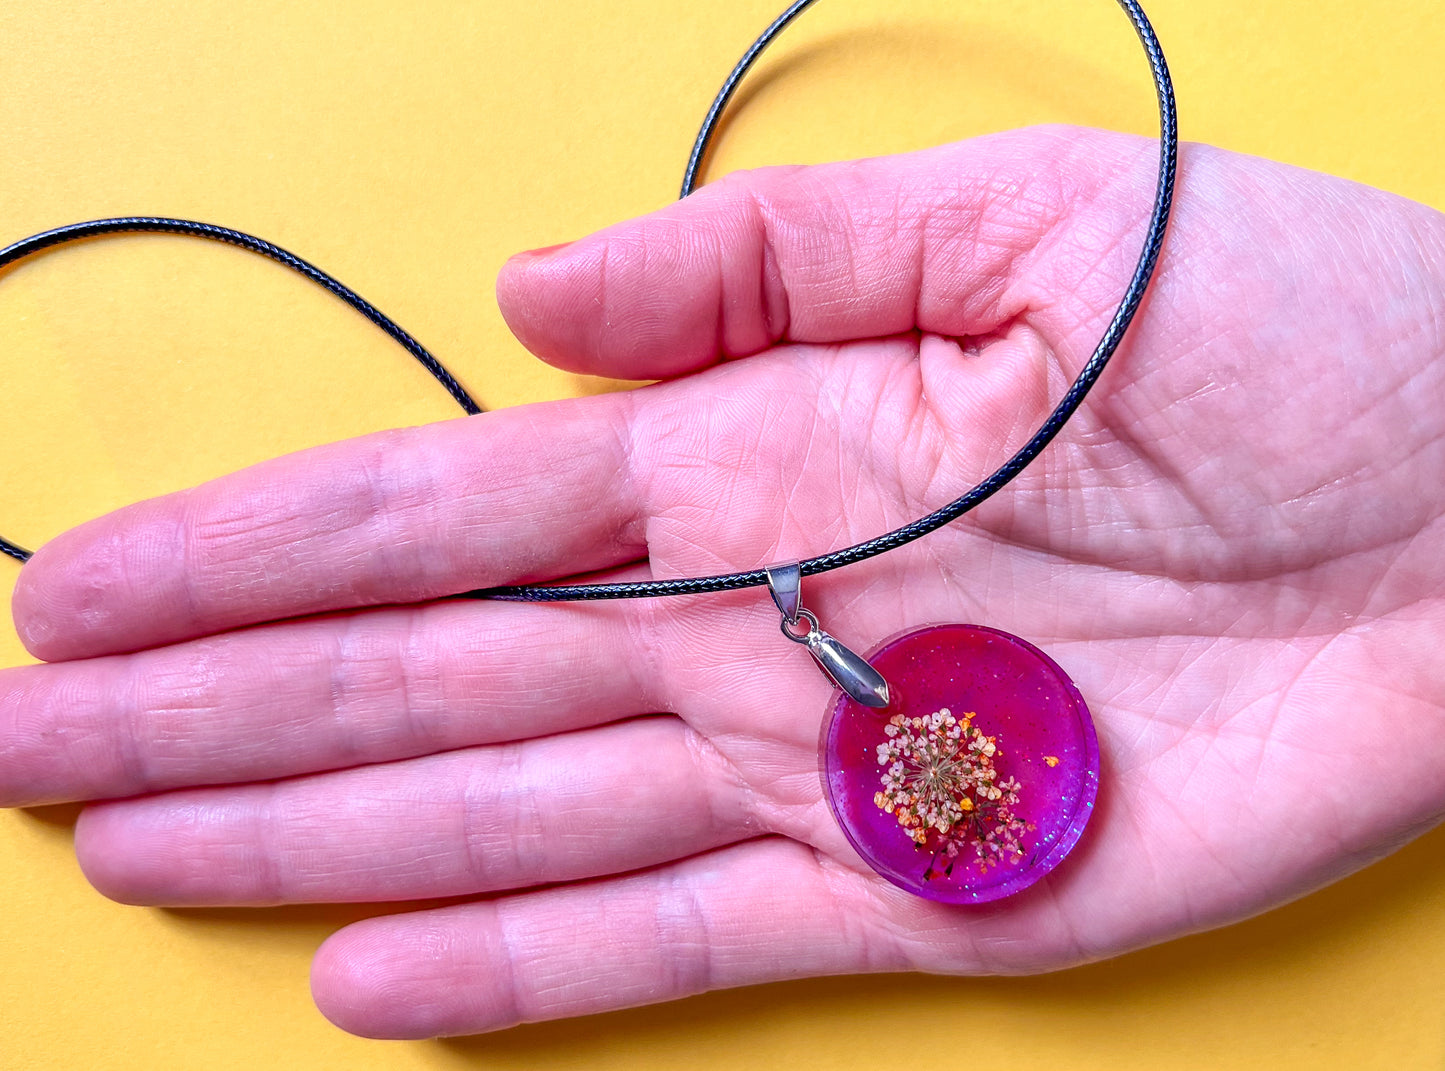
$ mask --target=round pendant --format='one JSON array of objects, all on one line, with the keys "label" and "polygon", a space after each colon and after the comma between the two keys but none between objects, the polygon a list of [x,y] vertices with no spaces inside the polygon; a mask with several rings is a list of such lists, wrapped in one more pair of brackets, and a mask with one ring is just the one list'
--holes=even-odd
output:
[{"label": "round pendant", "polygon": [[1048,656],[1019,637],[983,626],[948,623],[900,635],[870,652],[866,659],[888,680],[889,706],[873,710],[836,691],[821,737],[824,792],[843,832],[865,861],[884,878],[918,896],[949,903],[984,903],[1030,887],[1059,864],[1077,842],[1091,814],[1098,788],[1099,752],[1092,719],[1076,686]]}]

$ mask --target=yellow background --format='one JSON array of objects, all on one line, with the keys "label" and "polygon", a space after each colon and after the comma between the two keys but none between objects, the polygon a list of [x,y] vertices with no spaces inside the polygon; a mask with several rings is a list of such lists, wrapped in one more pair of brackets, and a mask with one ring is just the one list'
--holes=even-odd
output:
[{"label": "yellow background", "polygon": [[[490,407],[605,387],[539,366],[508,336],[491,295],[492,278],[510,251],[565,240],[673,197],[688,145],[716,85],[781,0],[576,0],[287,3],[223,0],[136,4],[28,0],[0,11],[0,242],[69,221],[128,212],[214,219],[273,239],[341,276],[431,346]],[[0,1068],[735,1068],[1411,1068],[1445,1068],[1445,832],[1437,831],[1368,871],[1267,917],[1100,965],[1033,980],[857,978],[779,985],[464,1041],[383,1043],[354,1040],[324,1023],[307,997],[307,957],[326,933],[367,910],[163,911],[116,907],[88,890],[70,855],[71,808],[0,814]],[[449,400],[382,335],[317,289],[257,257],[187,239],[142,237],[90,243],[40,256],[0,277],[0,532],[31,546],[89,516],[311,443],[453,415]],[[1146,70],[1126,22],[1108,0],[1010,2],[825,0],[783,39],[746,90],[711,170],[899,151],[1033,121],[1062,120],[1149,132],[1153,115]],[[1445,207],[1439,0],[1148,0],[1178,79],[1184,136],[1327,170]],[[0,665],[26,658],[7,625],[0,633]],[[0,586],[18,571],[0,558]]]}]

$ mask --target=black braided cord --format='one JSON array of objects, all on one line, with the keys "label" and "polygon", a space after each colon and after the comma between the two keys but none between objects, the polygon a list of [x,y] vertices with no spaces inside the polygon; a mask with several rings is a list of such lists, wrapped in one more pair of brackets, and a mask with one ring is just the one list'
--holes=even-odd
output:
[{"label": "black braided cord", "polygon": [[[230,244],[269,258],[317,283],[358,311],[409,352],[446,390],[468,415],[479,414],[483,410],[448,370],[416,339],[363,297],[329,274],[279,246],[241,231],[208,223],[163,217],[127,216],[71,224],[39,233],[0,249],[0,272],[21,259],[55,246],[85,239],[121,234],[156,233],[184,235]],[[22,562],[29,560],[33,553],[0,537],[0,552]]]},{"label": "black braided cord", "polygon": [[[1152,26],[1137,0],[1117,0],[1130,20],[1147,55],[1157,95],[1160,119],[1160,154],[1156,194],[1143,249],[1121,303],[1090,359],[1041,427],[1007,462],[975,487],[947,505],[907,525],[860,544],[800,562],[801,575],[815,575],[861,561],[902,546],[945,525],[976,507],[1012,480],[1052,441],[1082,402],[1121,343],[1144,297],[1162,248],[1172,205],[1177,170],[1178,130],[1173,85],[1163,51]],[[705,593],[766,585],[767,577],[764,568],[716,576],[613,584],[499,587],[467,594],[471,596],[534,602],[634,598]],[[749,69],[773,40],[817,0],[796,0],[750,47],[727,78],[707,114],[690,154],[681,191],[683,198],[694,192],[697,176],[721,115]]]},{"label": "black braided cord", "polygon": [[[902,546],[949,523],[988,499],[1021,472],[1055,437],[1082,402],[1121,343],[1144,297],[1161,251],[1172,206],[1177,170],[1178,137],[1176,108],[1171,76],[1158,38],[1137,0],[1117,0],[1132,24],[1148,58],[1158,100],[1160,123],[1160,153],[1156,193],[1143,249],[1121,303],[1089,360],[1041,427],[1010,459],[982,482],[951,503],[907,525],[863,543],[800,562],[802,575],[814,575],[852,564]],[[312,279],[361,312],[407,349],[447,390],[470,415],[481,411],[455,378],[416,340],[359,295],[309,263],[259,238],[216,225],[156,217],[128,217],[77,224],[44,232],[0,250],[0,270],[24,256],[71,240],[115,233],[156,232],[183,234],[227,242],[269,257]],[[611,584],[506,586],[463,593],[458,598],[484,598],[534,602],[597,600],[698,594],[766,585],[764,569],[713,576]],[[732,70],[713,102],[695,140],[685,171],[681,196],[691,195],[721,116],[745,75],[774,39],[817,0],[796,0],[751,46]],[[0,551],[25,562],[30,553],[0,538]]]}]

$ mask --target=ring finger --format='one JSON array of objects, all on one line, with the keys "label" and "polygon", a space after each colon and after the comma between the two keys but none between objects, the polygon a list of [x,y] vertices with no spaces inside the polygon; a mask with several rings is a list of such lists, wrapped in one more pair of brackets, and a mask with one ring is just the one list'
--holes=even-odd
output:
[{"label": "ring finger", "polygon": [[259,785],[197,789],[95,805],[83,813],[76,832],[77,854],[88,877],[101,892],[123,902],[180,906],[395,900],[451,896],[524,887],[627,871],[673,860],[756,835],[749,794],[722,756],[676,717],[642,718],[591,730]]}]

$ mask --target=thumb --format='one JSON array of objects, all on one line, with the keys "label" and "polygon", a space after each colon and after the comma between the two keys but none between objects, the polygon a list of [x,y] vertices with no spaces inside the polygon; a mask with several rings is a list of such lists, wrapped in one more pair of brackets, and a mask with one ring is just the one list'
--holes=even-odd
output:
[{"label": "thumb", "polygon": [[807,167],[777,167],[730,175],[678,203],[572,243],[516,256],[501,271],[497,288],[501,311],[520,340],[544,360],[573,371],[623,378],[664,378],[692,372],[722,359],[752,355],[782,341],[832,343],[918,331],[954,337],[989,335],[1027,312],[1069,303],[1068,327],[1079,328],[1107,316],[1130,275],[1152,200],[1157,148],[1147,139],[1077,128],[1047,127],[1011,132],[904,155]]}]

